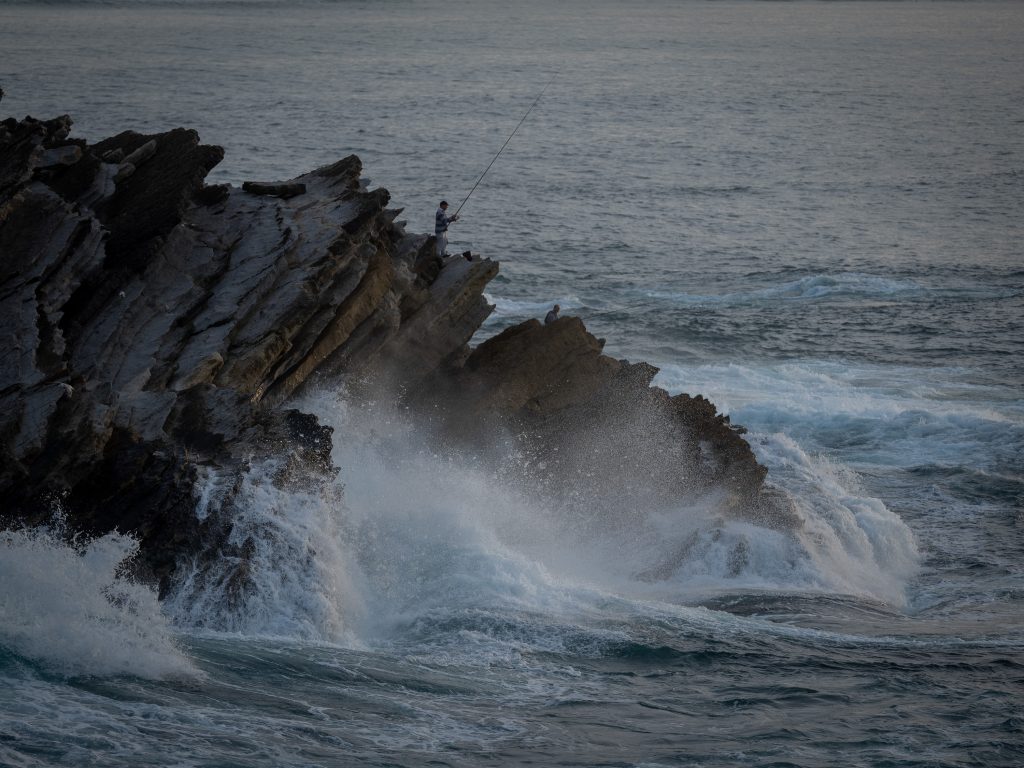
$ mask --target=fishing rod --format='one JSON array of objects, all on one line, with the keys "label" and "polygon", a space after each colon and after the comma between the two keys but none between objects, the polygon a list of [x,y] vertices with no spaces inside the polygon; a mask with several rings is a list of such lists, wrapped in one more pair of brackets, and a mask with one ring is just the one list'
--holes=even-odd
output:
[{"label": "fishing rod", "polygon": [[519,129],[550,85],[554,82],[554,76],[543,88],[503,145],[492,159],[456,211],[454,215],[456,218],[457,216],[492,166]]}]

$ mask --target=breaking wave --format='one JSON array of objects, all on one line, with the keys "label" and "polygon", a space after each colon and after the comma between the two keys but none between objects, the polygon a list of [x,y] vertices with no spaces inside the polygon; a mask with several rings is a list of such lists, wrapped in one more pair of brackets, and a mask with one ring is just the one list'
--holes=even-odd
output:
[{"label": "breaking wave", "polygon": [[67,543],[54,531],[42,528],[31,530],[12,530],[0,534],[0,645],[20,657],[41,663],[45,668],[66,675],[129,675],[147,678],[161,678],[198,673],[178,646],[158,603],[156,591],[128,580],[121,571],[139,549],[134,538],[112,533],[85,544]]},{"label": "breaking wave", "polygon": [[190,570],[166,604],[179,627],[299,638],[355,646],[388,642],[453,620],[463,633],[474,616],[503,616],[521,629],[531,624],[587,624],[613,619],[625,601],[642,613],[649,602],[696,606],[710,596],[753,591],[840,593],[898,606],[904,603],[904,585],[917,568],[917,548],[909,529],[879,501],[857,493],[840,469],[812,459],[784,436],[770,437],[762,448],[775,453],[782,485],[793,495],[801,525],[791,531],[764,527],[748,521],[722,518],[714,496],[663,509],[623,510],[620,519],[598,523],[550,505],[508,474],[472,457],[448,454],[400,414],[381,407],[357,408],[326,394],[303,405],[336,430],[334,461],[342,470],[336,485],[296,492],[275,487],[273,465],[255,466],[243,485],[244,512],[232,534],[246,562],[221,559],[213,573]]}]

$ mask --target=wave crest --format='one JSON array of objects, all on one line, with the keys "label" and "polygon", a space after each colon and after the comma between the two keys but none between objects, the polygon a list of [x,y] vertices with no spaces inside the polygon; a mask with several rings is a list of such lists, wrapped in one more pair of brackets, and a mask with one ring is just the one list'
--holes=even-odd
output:
[{"label": "wave crest", "polygon": [[64,542],[52,529],[6,531],[0,537],[0,643],[19,656],[41,662],[46,668],[68,675],[131,675],[148,678],[197,675],[197,671],[179,647],[159,606],[155,590],[128,580],[122,570],[138,550],[137,540],[114,532],[85,544]]}]

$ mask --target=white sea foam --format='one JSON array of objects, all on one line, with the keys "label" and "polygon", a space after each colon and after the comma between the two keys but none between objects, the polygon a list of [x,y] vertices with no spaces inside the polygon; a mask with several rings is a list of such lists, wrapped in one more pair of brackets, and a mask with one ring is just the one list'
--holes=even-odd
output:
[{"label": "white sea foam", "polygon": [[903,280],[867,274],[853,273],[838,273],[813,275],[748,291],[706,295],[681,292],[649,291],[645,294],[651,298],[696,305],[729,305],[765,301],[804,301],[831,297],[886,298],[926,293],[926,289],[912,280]]},{"label": "white sea foam", "polygon": [[177,645],[152,589],[131,582],[119,574],[120,567],[138,551],[135,539],[113,533],[83,545],[69,545],[47,529],[5,531],[0,538],[0,643],[19,655],[38,660],[50,668],[69,675],[132,675],[151,678],[196,674],[195,669]]},{"label": "white sea foam", "polygon": [[906,583],[917,573],[920,557],[915,538],[910,528],[879,499],[868,496],[859,490],[857,478],[849,469],[823,458],[810,456],[793,439],[776,433],[756,441],[759,458],[766,463],[774,481],[788,490],[803,521],[803,527],[797,534],[818,572],[825,576],[823,585],[837,592],[859,595],[872,595],[895,605],[904,604]]},{"label": "white sea foam", "polygon": [[[437,608],[462,608],[500,604],[543,608],[545,568],[501,543],[496,518],[521,519],[514,494],[495,493],[491,475],[429,452],[408,425],[386,419],[368,421],[352,416],[344,403],[332,403],[308,403],[345,438],[335,440],[335,462],[344,469],[338,487],[305,491],[278,489],[271,481],[274,465],[257,465],[243,481],[231,543],[244,548],[249,540],[242,589],[236,593],[231,579],[240,563],[228,557],[207,570],[198,565],[190,569],[166,604],[179,625],[243,633],[292,637],[352,645]],[[344,501],[336,492],[344,483]]]},{"label": "white sea foam", "polygon": [[[336,458],[338,465],[359,467],[348,482],[345,499],[351,510],[377,529],[377,540],[389,548],[402,541],[405,552],[380,551],[379,556],[419,572],[405,572],[394,582],[428,584],[431,576],[450,571],[446,590],[457,582],[465,591],[443,597],[447,603],[492,605],[503,600],[517,608],[542,611],[569,608],[581,590],[595,589],[620,594],[670,596],[664,588],[651,589],[642,577],[654,569],[677,590],[674,599],[697,584],[725,589],[810,589],[849,593],[901,604],[905,582],[917,567],[917,551],[910,529],[879,501],[859,493],[852,472],[806,454],[790,439],[777,435],[761,446],[794,498],[805,528],[795,535],[739,521],[722,521],[716,496],[667,509],[623,510],[620,519],[600,525],[561,512],[497,479],[488,470],[435,455],[411,426],[389,416],[382,431],[380,415],[347,412],[335,426],[339,434],[376,428],[377,443],[367,450],[364,442],[349,439]],[[420,607],[433,598],[415,590],[411,604]]]},{"label": "white sea foam", "polygon": [[[266,634],[353,645],[385,641],[441,617],[540,616],[536,631],[514,640],[554,648],[565,642],[564,627],[603,613],[611,598],[684,602],[722,591],[764,590],[838,592],[902,605],[904,583],[916,569],[917,551],[910,530],[878,501],[858,494],[838,469],[807,456],[788,438],[772,437],[770,449],[784,485],[794,494],[803,529],[782,532],[739,520],[722,520],[714,496],[669,509],[624,510],[621,519],[597,524],[548,505],[474,458],[447,454],[402,416],[380,405],[356,409],[330,395],[302,404],[335,429],[334,461],[341,469],[342,499],[334,489],[283,491],[269,481],[275,467],[258,465],[244,481],[233,544],[250,550],[244,566],[245,590],[233,593],[232,574],[240,563],[225,559],[213,574],[194,568],[167,603],[180,625],[252,634]],[[474,645],[471,628],[462,640]]]},{"label": "white sea foam", "polygon": [[[355,642],[348,626],[359,620],[363,610],[359,588],[352,584],[350,549],[335,486],[309,487],[282,486],[274,480],[281,467],[274,461],[256,464],[242,479],[230,498],[232,527],[228,540],[212,561],[180,562],[176,585],[165,601],[165,611],[182,627],[257,636],[281,637],[349,644]],[[224,503],[224,488],[215,472],[203,478],[204,516]]]},{"label": "white sea foam", "polygon": [[890,466],[912,466],[924,463],[970,463],[978,467],[1022,444],[1024,437],[1024,409],[1016,393],[973,384],[969,372],[947,368],[937,369],[882,367],[818,361],[796,361],[758,365],[715,364],[691,366],[663,365],[654,383],[672,392],[701,392],[737,422],[761,433],[786,432],[811,451],[830,446],[861,462]]}]

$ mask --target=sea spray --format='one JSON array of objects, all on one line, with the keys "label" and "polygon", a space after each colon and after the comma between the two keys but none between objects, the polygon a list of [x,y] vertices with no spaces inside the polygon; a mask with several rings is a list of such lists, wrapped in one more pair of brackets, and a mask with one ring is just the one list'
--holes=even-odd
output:
[{"label": "sea spray", "polygon": [[[390,496],[408,500],[402,505],[409,520],[432,531],[439,524],[438,510],[443,508],[446,520],[456,519],[462,535],[451,535],[451,541],[476,543],[542,567],[546,578],[558,585],[600,589],[617,594],[646,596],[653,581],[671,582],[674,595],[660,585],[652,593],[673,600],[699,599],[696,588],[803,590],[845,593],[902,606],[906,582],[917,570],[918,554],[912,531],[880,501],[859,491],[854,473],[837,464],[807,455],[795,442],[781,435],[763,437],[756,447],[779,475],[775,482],[790,496],[801,524],[790,529],[778,529],[724,516],[718,491],[655,508],[620,508],[614,516],[593,515],[540,498],[505,465],[501,475],[468,459],[457,460],[432,451],[428,439],[400,414],[352,408],[343,403],[323,411],[329,400],[318,403],[324,420],[339,419],[335,429],[351,434],[372,431],[378,442],[369,454],[358,440],[349,440],[336,456],[338,465],[355,464],[361,468],[348,485],[349,501],[362,508],[379,495],[376,486],[388,483]],[[377,510],[374,519],[387,518],[387,511]],[[376,463],[378,475],[364,471]]]},{"label": "sea spray", "polygon": [[496,467],[491,451],[480,457],[454,451],[404,410],[380,403],[353,404],[333,393],[319,393],[300,405],[334,428],[333,462],[340,468],[339,480],[295,488],[275,482],[279,469],[272,461],[252,466],[230,499],[230,510],[219,509],[218,491],[205,492],[204,514],[232,514],[232,532],[216,558],[200,558],[184,567],[166,606],[178,627],[329,642],[352,647],[394,639],[418,626],[424,618],[487,616],[547,616],[542,625],[602,614],[599,606],[611,597],[693,604],[724,592],[765,591],[846,594],[899,606],[917,565],[917,549],[909,529],[879,501],[857,492],[855,478],[842,467],[810,456],[784,435],[758,437],[758,451],[770,463],[775,481],[791,496],[799,523],[791,528],[768,527],[723,515],[717,492],[655,508],[621,508],[616,515],[590,515],[576,506],[555,503],[534,492],[528,459],[510,454]]},{"label": "sea spray", "polygon": [[906,602],[906,584],[918,571],[920,557],[915,538],[910,528],[879,499],[868,496],[858,489],[856,475],[846,467],[823,458],[809,456],[794,440],[784,435],[754,436],[760,460],[765,461],[775,482],[784,487],[793,499],[804,523],[796,534],[822,577],[820,587],[835,592],[876,598],[900,607]]},{"label": "sea spray", "polygon": [[[12,67],[3,84],[8,114],[76,115],[74,136],[110,137],[129,127],[147,134],[184,121],[227,153],[209,182],[279,179],[356,151],[410,220],[410,231],[428,232],[438,197],[469,186],[461,169],[491,155],[508,131],[502,120],[535,92],[533,75],[560,68],[566,77],[548,119],[529,121],[527,140],[455,235],[503,263],[493,296],[543,304],[577,295],[587,325],[616,357],[692,365],[677,378],[680,388],[704,395],[744,426],[773,483],[808,472],[807,497],[792,489],[804,519],[818,516],[814,475],[834,476],[841,499],[877,499],[911,526],[923,549],[924,573],[911,581],[912,614],[829,592],[830,548],[814,561],[797,537],[740,520],[703,525],[697,504],[646,512],[653,534],[639,541],[578,525],[592,537],[551,536],[549,561],[585,583],[602,541],[608,567],[640,566],[698,533],[693,553],[662,582],[603,572],[610,589],[565,587],[562,606],[579,605],[575,619],[552,613],[445,607],[442,592],[411,584],[435,602],[368,651],[231,637],[187,639],[190,654],[210,677],[186,685],[125,678],[69,681],[8,666],[0,683],[0,764],[22,766],[364,766],[633,765],[1024,766],[1022,602],[1022,423],[939,414],[926,397],[889,409],[884,392],[918,394],[957,378],[982,385],[971,404],[1021,412],[1024,301],[1022,235],[1021,4],[997,2],[897,3],[472,3],[453,15],[444,3],[154,2],[104,3],[4,3],[0,47]],[[727,593],[704,608],[671,604],[702,578]],[[541,536],[504,509],[506,553],[530,551],[513,534]],[[845,273],[891,279],[897,284],[831,286],[813,279]],[[759,574],[780,585],[818,584],[826,592],[751,592]],[[446,81],[456,51],[473,57],[472,76]],[[342,467],[349,506],[363,481],[354,465]],[[729,577],[730,554],[747,538],[748,562]],[[397,515],[364,557],[397,550],[386,541]],[[498,664],[495,637],[522,653]],[[493,321],[544,317],[536,306]],[[776,432],[795,440],[803,457],[774,442]],[[619,638],[595,629],[615,613]],[[423,35],[443,15],[447,22],[428,46]],[[617,596],[631,586],[642,600]],[[387,572],[404,579],[400,560]]]},{"label": "sea spray", "polygon": [[254,463],[235,484],[227,482],[214,471],[203,477],[200,514],[230,519],[227,538],[180,565],[165,608],[178,627],[257,636],[271,636],[349,644],[354,641],[349,627],[362,615],[361,590],[353,586],[355,562],[352,558],[339,487],[328,479],[298,485],[282,482],[280,462],[270,460]]},{"label": "sea spray", "polygon": [[134,538],[114,533],[87,542],[69,541],[55,529],[39,528],[32,530],[9,530],[0,534],[0,643],[18,655],[40,662],[47,668],[66,675],[130,675],[152,678],[197,674],[195,669],[179,647],[158,602],[155,590],[127,579],[122,571],[139,550]]}]

